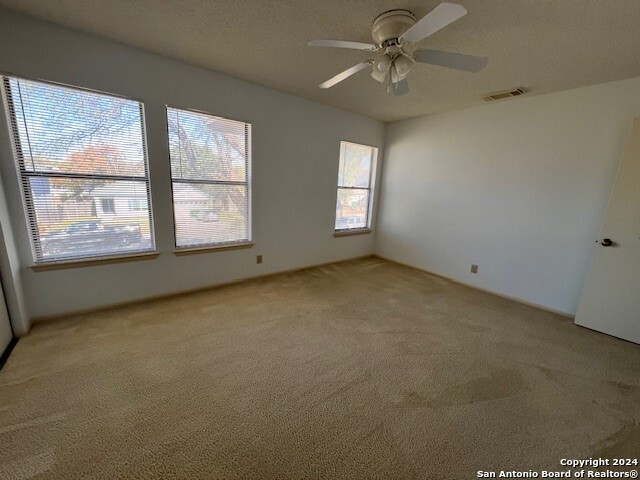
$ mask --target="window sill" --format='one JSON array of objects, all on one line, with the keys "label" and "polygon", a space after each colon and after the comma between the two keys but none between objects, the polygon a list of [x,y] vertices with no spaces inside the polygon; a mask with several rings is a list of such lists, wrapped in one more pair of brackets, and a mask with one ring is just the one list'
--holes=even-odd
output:
[{"label": "window sill", "polygon": [[243,242],[245,243],[225,244],[227,245],[211,246],[196,247],[180,248],[173,251],[174,255],[179,256],[184,256],[189,255],[211,253],[215,252],[235,250],[252,248],[255,244],[252,242]]},{"label": "window sill", "polygon": [[64,269],[103,265],[108,264],[122,263],[156,259],[160,254],[160,252],[146,252],[137,254],[117,255],[107,257],[93,258],[86,258],[75,260],[70,260],[46,262],[35,264],[30,266],[31,269],[37,272]]},{"label": "window sill", "polygon": [[372,230],[368,228],[364,228],[366,229],[361,229],[343,230],[334,232],[333,236],[336,238],[352,236],[363,235],[371,234]]}]

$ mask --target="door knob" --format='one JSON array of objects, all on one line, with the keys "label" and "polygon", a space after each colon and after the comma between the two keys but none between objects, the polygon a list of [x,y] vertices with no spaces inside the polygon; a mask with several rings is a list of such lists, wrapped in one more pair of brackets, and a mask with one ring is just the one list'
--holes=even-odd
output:
[{"label": "door knob", "polygon": [[606,238],[601,241],[601,245],[605,247],[608,247],[613,245],[613,241],[611,239],[607,238]]}]

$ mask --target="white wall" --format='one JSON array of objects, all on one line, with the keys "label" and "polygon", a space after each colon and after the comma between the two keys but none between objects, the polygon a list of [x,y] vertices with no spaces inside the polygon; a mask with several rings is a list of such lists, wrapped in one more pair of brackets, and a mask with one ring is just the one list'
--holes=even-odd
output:
[{"label": "white wall", "polygon": [[[7,310],[9,314],[13,333],[18,336],[22,336],[28,332],[30,325],[30,317],[25,302],[22,286],[20,261],[14,235],[14,231],[12,227],[5,192],[0,178],[0,273],[2,288],[6,302]],[[3,135],[0,135],[0,144],[4,144],[10,140]]]},{"label": "white wall", "polygon": [[[640,116],[640,78],[627,80],[534,97],[516,99],[474,108],[392,123],[387,126],[385,163],[375,252],[380,255],[476,286],[570,314],[575,313],[594,247],[604,216],[627,133],[633,117]],[[469,271],[471,264],[479,264],[479,273],[473,276]]]},{"label": "white wall", "polygon": [[[373,235],[333,239],[333,230],[339,147],[342,138],[383,148],[384,125],[376,121],[131,48],[6,11],[0,9],[0,71],[27,77],[51,80],[134,97],[145,103],[151,182],[158,249],[163,253],[155,260],[34,273],[28,266],[32,261],[12,155],[6,141],[1,144],[0,156],[10,215],[20,259],[20,269],[27,307],[32,317],[46,316],[215,284],[315,264],[367,255],[373,252]],[[179,257],[173,256],[173,232],[165,110],[165,104],[207,111],[217,115],[251,122],[253,126],[253,229],[256,246],[252,249]],[[264,255],[264,264],[256,265],[256,254]]]}]

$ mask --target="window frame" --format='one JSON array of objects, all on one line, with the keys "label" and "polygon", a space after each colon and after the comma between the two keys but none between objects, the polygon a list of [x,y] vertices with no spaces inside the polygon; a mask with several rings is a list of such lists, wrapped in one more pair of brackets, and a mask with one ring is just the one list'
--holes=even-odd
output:
[{"label": "window frame", "polygon": [[[217,115],[207,111],[170,104],[165,104],[165,118],[167,129],[167,152],[169,160],[169,168],[173,230],[174,254],[178,256],[214,251],[226,251],[234,249],[250,248],[254,245],[253,240],[253,184],[252,180],[253,158],[252,143],[253,131],[253,124],[245,120]],[[208,180],[174,179],[172,170],[168,115],[170,109],[212,117],[217,119],[241,123],[245,124],[245,181]],[[176,212],[176,208],[174,192],[174,182],[186,184],[229,185],[241,185],[246,187],[247,195],[248,218],[247,223],[247,239],[225,242],[221,242],[178,246]]]},{"label": "window frame", "polygon": [[[36,271],[45,271],[50,269],[115,263],[138,259],[155,258],[159,255],[153,214],[145,104],[141,99],[120,94],[44,79],[27,77],[0,70],[0,97],[5,110],[4,114],[14,162],[14,170],[18,184],[30,248],[33,263],[31,267]],[[12,89],[6,87],[11,79],[41,83],[50,86],[136,102],[139,106],[141,133],[144,163],[144,176],[137,177],[121,175],[97,174],[87,174],[68,172],[31,172],[25,169],[25,159],[21,140],[13,125],[17,123]],[[26,187],[25,178],[51,178],[119,180],[140,182],[146,184],[148,208],[149,227],[151,248],[114,252],[109,254],[68,256],[49,259],[38,259],[37,251],[43,252],[35,211],[35,205],[31,189]]]},{"label": "window frame", "polygon": [[[375,182],[377,173],[377,161],[379,148],[375,146],[356,142],[349,140],[341,140],[339,148],[337,185],[334,209],[337,205],[340,189],[347,190],[367,190],[368,196],[366,210],[366,219],[364,227],[347,228],[336,228],[337,215],[334,215],[334,237],[356,235],[370,233],[372,230],[375,187]],[[347,143],[361,147],[366,147],[371,149],[371,160],[368,183],[368,187],[342,186],[340,183],[340,165]]]},{"label": "window frame", "polygon": [[[111,197],[104,197],[106,198],[101,198],[101,207],[104,214],[115,215],[115,198]],[[109,209],[105,209],[105,205],[108,205]]]}]

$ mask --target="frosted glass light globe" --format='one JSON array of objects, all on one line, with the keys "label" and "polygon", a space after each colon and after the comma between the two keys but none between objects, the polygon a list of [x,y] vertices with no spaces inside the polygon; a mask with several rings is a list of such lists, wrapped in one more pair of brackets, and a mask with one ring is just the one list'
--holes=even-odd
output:
[{"label": "frosted glass light globe", "polygon": [[392,60],[389,56],[385,54],[376,62],[376,67],[379,72],[386,72],[390,67]]},{"label": "frosted glass light globe", "polygon": [[397,72],[400,76],[404,76],[408,74],[413,64],[411,59],[404,55],[399,55],[394,62]]}]

